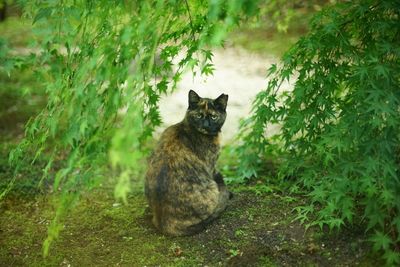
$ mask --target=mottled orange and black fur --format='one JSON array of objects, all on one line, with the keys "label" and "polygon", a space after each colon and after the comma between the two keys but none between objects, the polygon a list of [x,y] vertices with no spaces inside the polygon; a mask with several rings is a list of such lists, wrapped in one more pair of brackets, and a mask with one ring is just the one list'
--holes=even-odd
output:
[{"label": "mottled orange and black fur", "polygon": [[145,184],[145,192],[152,213],[154,226],[163,233],[177,236],[194,234],[202,230],[209,223],[220,215],[227,205],[230,194],[225,185],[222,176],[215,168],[216,163],[219,153],[219,145],[218,136],[226,117],[226,110],[228,95],[223,94],[214,100],[199,97],[192,89],[189,93],[189,106],[183,121],[168,128],[164,131],[154,151],[149,160]]}]

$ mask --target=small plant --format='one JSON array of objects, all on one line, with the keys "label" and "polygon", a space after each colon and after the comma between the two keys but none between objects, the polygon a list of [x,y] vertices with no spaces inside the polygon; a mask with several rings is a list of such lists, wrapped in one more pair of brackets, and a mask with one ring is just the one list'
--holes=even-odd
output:
[{"label": "small plant", "polygon": [[245,236],[246,236],[246,234],[243,230],[239,229],[235,231],[235,237],[239,238]]},{"label": "small plant", "polygon": [[178,257],[182,256],[183,251],[180,246],[175,243],[174,242],[170,248],[171,253],[175,256]]},{"label": "small plant", "polygon": [[241,256],[243,255],[243,251],[242,253],[239,249],[230,249],[229,252],[230,258],[237,257],[237,256]]}]

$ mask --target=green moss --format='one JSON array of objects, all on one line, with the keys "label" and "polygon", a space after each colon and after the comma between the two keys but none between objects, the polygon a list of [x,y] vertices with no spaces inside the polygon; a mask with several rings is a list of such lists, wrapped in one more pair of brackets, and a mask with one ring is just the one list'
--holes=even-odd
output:
[{"label": "green moss", "polygon": [[261,256],[263,257],[260,257],[257,264],[259,265],[257,266],[267,266],[272,267],[279,266],[275,264],[270,258],[266,256]]},{"label": "green moss", "polygon": [[[51,249],[48,258],[42,258],[42,243],[46,236],[48,226],[53,214],[51,197],[39,196],[31,200],[15,198],[6,200],[1,206],[0,221],[0,261],[10,265],[14,261],[18,265],[41,266],[51,266],[65,264],[84,266],[96,265],[100,266],[127,265],[152,266],[161,264],[165,266],[224,265],[245,264],[259,266],[270,266],[279,265],[284,262],[298,261],[301,266],[316,264],[315,254],[329,263],[329,258],[335,257],[337,261],[353,262],[346,255],[346,251],[354,251],[354,245],[347,247],[346,243],[339,243],[341,251],[337,252],[333,241],[327,242],[322,234],[318,235],[318,229],[312,229],[307,232],[297,223],[293,221],[292,206],[274,195],[256,196],[249,191],[242,191],[236,194],[228,210],[204,232],[190,237],[170,237],[159,234],[151,224],[149,216],[145,212],[146,204],[143,194],[132,194],[129,198],[129,205],[116,204],[111,188],[105,187],[84,195],[79,203],[64,221],[64,228]],[[324,249],[310,252],[310,242],[320,248],[324,242]],[[367,249],[362,255],[369,255]],[[315,240],[313,236],[322,236]],[[353,238],[361,238],[357,234]],[[360,261],[365,259],[361,256]]]}]

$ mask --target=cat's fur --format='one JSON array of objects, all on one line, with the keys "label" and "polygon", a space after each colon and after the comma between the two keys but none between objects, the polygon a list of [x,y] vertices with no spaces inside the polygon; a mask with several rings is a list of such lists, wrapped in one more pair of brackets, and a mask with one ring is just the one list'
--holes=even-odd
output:
[{"label": "cat's fur", "polygon": [[220,215],[227,205],[230,194],[225,185],[221,174],[215,170],[215,166],[219,153],[219,145],[218,136],[226,117],[226,107],[228,99],[228,95],[223,94],[214,100],[200,97],[190,89],[189,96],[189,106],[183,121],[168,128],[164,131],[158,143],[149,160],[145,184],[145,192],[153,218],[152,223],[163,233],[177,236],[194,234],[202,230],[209,223]]}]

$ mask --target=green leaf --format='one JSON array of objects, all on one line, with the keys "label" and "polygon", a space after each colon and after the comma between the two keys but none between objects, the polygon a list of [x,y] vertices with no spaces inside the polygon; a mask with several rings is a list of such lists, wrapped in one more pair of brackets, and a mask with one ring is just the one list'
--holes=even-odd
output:
[{"label": "green leaf", "polygon": [[376,233],[369,239],[373,242],[373,249],[376,251],[382,250],[386,251],[389,250],[391,244],[393,243],[389,236],[379,231],[374,232]]},{"label": "green leaf", "polygon": [[39,21],[44,19],[45,20],[46,20],[51,16],[53,9],[49,7],[44,8],[40,9],[39,9],[33,20],[33,24],[34,24]]},{"label": "green leaf", "polygon": [[130,179],[131,173],[128,171],[124,171],[126,172],[121,173],[119,177],[118,178],[117,183],[114,190],[114,194],[116,199],[120,200],[124,203],[127,204],[127,196],[130,191],[131,191],[130,186]]}]

